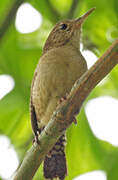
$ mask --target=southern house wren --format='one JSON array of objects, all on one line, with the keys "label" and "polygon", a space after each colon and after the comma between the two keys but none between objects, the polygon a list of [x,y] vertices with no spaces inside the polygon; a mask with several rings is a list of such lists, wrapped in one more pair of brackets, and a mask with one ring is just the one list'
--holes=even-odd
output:
[{"label": "southern house wren", "polygon": [[[66,94],[69,93],[75,81],[81,77],[87,70],[87,65],[85,60],[80,51],[80,42],[81,26],[86,18],[94,9],[93,7],[89,11],[79,18],[74,20],[67,20],[57,23],[51,32],[44,46],[42,55],[35,71],[31,91],[31,98],[30,102],[31,118],[32,127],[34,134],[36,140],[38,140],[38,135],[44,128],[48,123],[52,115],[55,110],[60,98],[65,97]],[[63,134],[58,140],[54,147],[52,149],[46,156],[44,162],[44,174],[45,178],[53,179],[54,178],[58,178],[62,180],[64,179],[67,173],[66,163],[66,159],[64,150],[65,138],[65,134]]]}]

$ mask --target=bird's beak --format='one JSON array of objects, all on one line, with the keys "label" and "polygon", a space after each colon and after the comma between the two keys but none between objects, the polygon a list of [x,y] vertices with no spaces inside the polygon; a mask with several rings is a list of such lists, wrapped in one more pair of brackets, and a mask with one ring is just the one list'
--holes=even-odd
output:
[{"label": "bird's beak", "polygon": [[83,15],[77,19],[76,19],[74,23],[75,23],[76,28],[80,27],[80,26],[84,21],[96,8],[92,8]]}]

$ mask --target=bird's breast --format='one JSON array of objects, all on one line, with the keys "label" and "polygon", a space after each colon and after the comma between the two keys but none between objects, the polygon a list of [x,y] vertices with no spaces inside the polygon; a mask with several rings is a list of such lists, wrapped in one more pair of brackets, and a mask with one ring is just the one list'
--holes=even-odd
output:
[{"label": "bird's breast", "polygon": [[61,53],[57,52],[57,54],[55,53],[45,55],[47,56],[42,57],[37,67],[37,76],[34,83],[33,88],[33,102],[36,110],[37,118],[42,124],[47,124],[47,123],[50,119],[52,114],[55,109],[60,98],[66,95],[71,89],[74,83],[87,69],[86,63],[84,59],[81,54],[77,54],[77,53],[70,56],[66,56],[63,52]]}]

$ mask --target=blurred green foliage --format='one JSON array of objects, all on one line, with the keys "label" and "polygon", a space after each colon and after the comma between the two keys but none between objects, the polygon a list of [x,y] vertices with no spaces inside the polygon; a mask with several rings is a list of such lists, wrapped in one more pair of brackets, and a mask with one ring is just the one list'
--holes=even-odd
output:
[{"label": "blurred green foliage", "polygon": [[[17,31],[15,27],[15,16],[12,20],[5,34],[0,39],[0,74],[7,74],[12,76],[15,82],[15,88],[0,101],[0,133],[9,137],[19,156],[20,162],[23,158],[25,153],[32,144],[32,132],[30,123],[29,108],[30,85],[36,65],[41,55],[43,45],[54,24],[61,19],[78,17],[92,7],[96,7],[96,11],[88,18],[83,27],[83,35],[82,40],[85,49],[88,49],[94,52],[98,57],[102,55],[105,50],[110,46],[114,38],[116,38],[118,34],[117,32],[113,32],[109,38],[109,31],[115,28],[118,29],[118,0],[92,0],[94,1],[88,0],[85,1],[81,0],[32,0],[28,0],[29,3],[40,12],[43,18],[42,24],[38,30],[29,34],[22,34]],[[75,128],[74,124],[68,129],[67,134],[68,143],[67,144],[66,151],[68,163],[68,177],[65,179],[69,180],[81,174],[92,170],[96,170],[100,169],[105,171],[108,176],[108,180],[118,180],[118,148],[111,145],[96,138],[90,128],[83,108],[78,117],[78,124]],[[118,66],[109,75],[106,82],[101,86],[97,86],[89,96],[85,103],[90,99],[103,95],[111,95],[117,98],[118,94],[117,88],[118,86],[117,76]],[[2,27],[1,25],[3,21],[5,21],[6,17],[16,0],[13,1],[11,6],[11,0],[0,0],[0,32]],[[38,179],[43,180],[42,167],[41,167],[34,178],[35,180]]]}]

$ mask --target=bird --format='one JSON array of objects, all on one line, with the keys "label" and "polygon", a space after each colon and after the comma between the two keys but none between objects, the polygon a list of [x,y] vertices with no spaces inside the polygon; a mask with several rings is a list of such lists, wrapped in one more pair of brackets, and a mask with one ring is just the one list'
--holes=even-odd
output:
[{"label": "bird", "polygon": [[[34,74],[31,87],[30,106],[31,121],[32,129],[34,134],[35,140],[38,144],[38,138],[43,130],[47,125],[50,120],[52,115],[61,99],[67,96],[75,82],[78,79],[87,71],[87,64],[85,59],[82,55],[80,51],[80,47],[81,29],[83,23],[88,16],[93,12],[95,8],[92,8],[79,18],[72,20],[64,20],[57,23],[52,30],[49,35],[45,43],[42,53],[42,55],[36,68]],[[64,134],[60,137],[56,143],[46,156],[45,156],[43,169],[44,173],[44,178],[52,180],[57,177],[60,180],[64,180],[67,174],[67,165],[65,153],[65,146],[66,142],[65,131]]]}]

